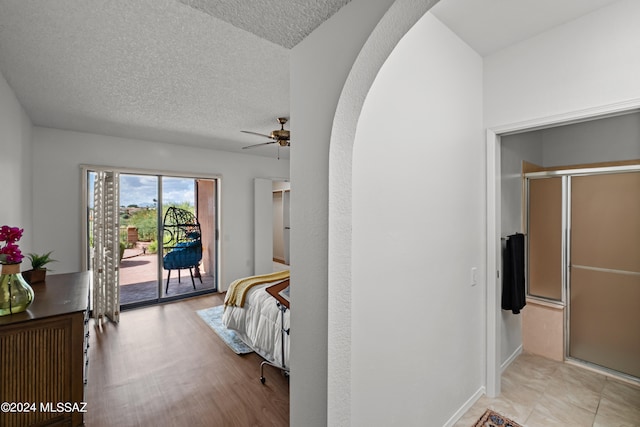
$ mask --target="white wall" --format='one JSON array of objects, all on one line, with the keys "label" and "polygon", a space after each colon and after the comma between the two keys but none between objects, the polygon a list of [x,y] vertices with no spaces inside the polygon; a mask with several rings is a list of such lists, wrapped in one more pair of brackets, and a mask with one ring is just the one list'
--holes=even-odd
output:
[{"label": "white wall", "polygon": [[82,251],[80,233],[82,225],[81,216],[81,164],[88,164],[194,174],[213,174],[221,176],[221,255],[222,259],[220,287],[223,291],[233,279],[253,274],[254,206],[254,177],[288,177],[288,162],[284,159],[266,158],[177,145],[111,137],[100,135],[37,127],[33,130],[34,230],[37,234],[37,246],[43,250],[55,250],[56,273],[80,271]]},{"label": "white wall", "polygon": [[344,83],[355,60],[367,38],[393,0],[353,0],[290,51],[291,132],[295,136],[290,152],[291,166],[291,231],[290,235],[291,253],[292,308],[291,319],[291,391],[290,395],[291,425],[308,427],[328,425],[327,414],[327,382],[330,375],[327,368],[328,276],[328,190],[329,144],[336,108]]},{"label": "white wall", "polygon": [[[640,57],[639,53],[640,28],[637,24],[640,13],[640,2],[632,0],[622,0],[484,58],[484,118],[485,126],[498,132],[502,130],[518,130],[576,120],[640,106]],[[503,322],[501,332],[503,339],[514,338],[519,334],[519,322]],[[509,348],[501,348],[502,356],[509,352]],[[495,175],[494,171],[488,171],[488,175]],[[490,215],[489,222],[496,221]]]},{"label": "white wall", "polygon": [[[443,425],[466,401],[483,387],[485,342],[484,227],[484,142],[482,124],[482,58],[428,12],[402,39],[381,69],[366,99],[357,128],[353,159],[352,406],[352,425]],[[477,286],[471,286],[471,267],[477,267]]]},{"label": "white wall", "polygon": [[[547,53],[539,49],[531,53],[527,66],[535,64],[527,77],[520,82],[525,95],[523,99],[530,100],[540,97],[545,101],[537,107],[547,108],[557,116],[550,114],[526,117],[525,112],[532,107],[524,103],[517,103],[498,113],[505,118],[494,121],[511,128],[517,128],[518,124],[509,123],[508,118],[515,114],[517,119],[543,126],[547,122],[555,125],[565,120],[580,120],[603,113],[618,113],[625,110],[637,111],[640,106],[640,91],[636,77],[640,71],[639,50],[640,30],[636,24],[640,14],[640,4],[636,2],[621,1],[615,4],[541,36],[536,42],[530,41],[513,48],[509,53],[499,53],[501,63],[508,59],[515,62],[522,58],[514,52],[534,44],[538,49],[542,45],[541,40],[549,44]],[[512,143],[528,139],[539,144],[543,157],[533,162],[546,167],[553,166],[640,159],[640,114],[636,113],[603,118],[506,137],[502,139],[502,153],[513,148]],[[520,323],[506,321],[503,311],[502,361],[520,334]],[[550,70],[561,71],[555,75],[568,88],[548,87],[540,86],[534,77],[536,73],[546,74]],[[507,210],[504,202],[508,197],[504,193],[514,190],[505,182],[510,170],[503,170],[503,215]],[[577,73],[569,78],[563,75],[564,68],[576,64],[598,64],[570,71]],[[492,88],[498,91],[498,98],[508,94],[510,88],[500,88],[496,85]],[[601,39],[591,47],[582,43],[582,37],[590,40],[596,37]],[[520,155],[525,158],[523,153],[532,148],[521,145]],[[513,198],[509,204],[513,207],[521,203]],[[487,98],[494,94],[485,87]],[[573,45],[574,41],[579,41],[577,51]],[[501,69],[497,79],[503,78]],[[503,231],[505,223],[503,216]]]},{"label": "white wall", "polygon": [[[32,149],[31,134],[32,127],[31,122],[4,77],[0,73],[0,170],[4,181],[0,185],[0,225],[6,225],[24,228],[23,236],[18,243],[23,255],[36,250],[33,248],[34,238],[31,189],[33,183],[31,173],[32,169],[31,156]],[[30,265],[23,265],[23,270],[29,269]]]},{"label": "white wall", "polygon": [[490,128],[585,110],[640,98],[640,56],[639,52],[640,28],[638,21],[640,14],[640,2],[633,0],[623,0],[486,57],[484,63],[485,123]]},{"label": "white wall", "polygon": [[542,140],[543,162],[538,164],[549,167],[553,166],[640,159],[640,113],[635,113],[547,129],[540,131]]},{"label": "white wall", "polygon": [[[522,177],[522,160],[542,166],[543,158],[542,137],[541,130],[503,137],[501,143],[501,236],[507,236],[516,232],[526,232],[522,227],[523,206],[522,201],[523,194]],[[507,310],[501,310],[500,362],[501,366],[511,361],[512,356],[517,353],[522,344],[522,316],[514,314]],[[501,241],[503,251],[507,242]],[[502,287],[498,286],[498,292],[502,293]]]}]

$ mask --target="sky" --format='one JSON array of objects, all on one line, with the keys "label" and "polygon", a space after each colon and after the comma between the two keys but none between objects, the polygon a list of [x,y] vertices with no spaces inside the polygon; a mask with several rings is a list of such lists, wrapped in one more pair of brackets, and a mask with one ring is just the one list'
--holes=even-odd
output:
[{"label": "sky", "polygon": [[[142,206],[153,206],[158,197],[158,177],[151,175],[140,175],[120,174],[120,199],[119,206],[126,206],[133,205]],[[193,205],[195,204],[195,181],[191,178],[163,177],[163,204],[166,205],[175,203],[178,204],[186,201]],[[90,183],[90,188],[91,206],[93,195],[93,174]]]}]

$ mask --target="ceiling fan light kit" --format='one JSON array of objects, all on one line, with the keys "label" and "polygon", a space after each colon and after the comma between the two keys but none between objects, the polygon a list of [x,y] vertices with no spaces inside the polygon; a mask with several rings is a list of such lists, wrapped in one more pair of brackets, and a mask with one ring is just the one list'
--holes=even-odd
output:
[{"label": "ceiling fan light kit", "polygon": [[241,132],[255,135],[268,138],[272,141],[263,143],[242,147],[244,149],[277,143],[279,147],[286,147],[290,146],[290,131],[284,129],[284,125],[288,122],[288,118],[283,117],[279,117],[278,121],[282,128],[274,130],[268,135],[250,131],[241,131]]}]

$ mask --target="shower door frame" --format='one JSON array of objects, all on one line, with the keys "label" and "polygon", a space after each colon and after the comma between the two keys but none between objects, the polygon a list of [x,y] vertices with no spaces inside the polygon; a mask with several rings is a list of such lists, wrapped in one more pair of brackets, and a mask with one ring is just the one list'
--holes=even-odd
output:
[{"label": "shower door frame", "polygon": [[571,177],[610,174],[640,172],[640,164],[624,164],[626,165],[610,166],[578,167],[574,168],[568,167],[561,167],[556,170],[546,170],[534,172],[529,172],[524,174],[526,194],[524,198],[526,205],[524,210],[528,237],[529,223],[529,185],[530,179],[541,179],[553,177],[562,177],[562,261],[562,300],[559,300],[529,294],[529,251],[527,242],[526,267],[526,288],[527,297],[556,304],[561,303],[564,307],[564,357],[566,361],[587,367],[591,369],[638,383],[640,378],[597,364],[570,356],[570,322],[571,304],[569,303],[571,295]]}]

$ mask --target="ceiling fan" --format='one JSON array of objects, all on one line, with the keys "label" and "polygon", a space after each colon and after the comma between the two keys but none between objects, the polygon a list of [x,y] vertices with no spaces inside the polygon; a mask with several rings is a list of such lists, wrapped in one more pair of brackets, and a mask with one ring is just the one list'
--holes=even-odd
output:
[{"label": "ceiling fan", "polygon": [[255,132],[242,130],[241,132],[255,135],[265,137],[271,139],[271,141],[263,143],[256,144],[248,146],[242,147],[244,149],[277,143],[278,143],[279,147],[286,147],[290,146],[290,131],[284,129],[284,124],[288,122],[288,118],[281,117],[277,119],[281,126],[281,129],[273,130],[270,135],[263,134]]}]

